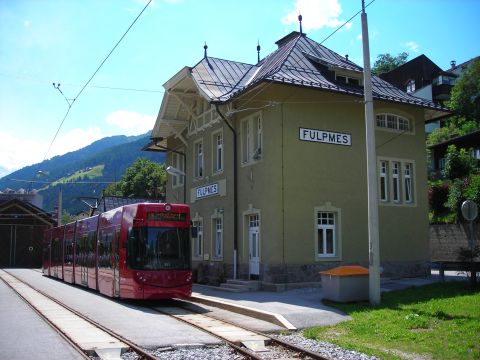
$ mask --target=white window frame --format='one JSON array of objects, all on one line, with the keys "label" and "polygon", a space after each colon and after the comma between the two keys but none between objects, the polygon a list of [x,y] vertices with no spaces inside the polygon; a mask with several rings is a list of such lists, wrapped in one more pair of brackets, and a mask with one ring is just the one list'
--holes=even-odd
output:
[{"label": "white window frame", "polygon": [[[184,153],[184,149],[180,149],[176,151],[180,152],[178,153],[176,152],[172,152],[172,159],[171,163],[173,167],[183,172],[185,171],[184,168],[184,158],[180,153]],[[178,175],[171,175],[172,179],[172,188],[176,188],[181,187],[184,185],[185,177],[186,176]]]},{"label": "white window frame", "polygon": [[[314,208],[314,237],[315,261],[336,261],[341,260],[341,209],[334,207],[329,201],[325,205]],[[327,246],[326,241],[327,231],[333,231],[333,253],[326,253]],[[333,217],[333,223],[327,224],[319,223],[319,216],[322,214],[331,214]],[[319,239],[319,230],[323,229],[323,238]],[[322,241],[324,251],[320,253],[320,240]]]},{"label": "white window frame", "polygon": [[264,151],[263,146],[263,119],[260,112],[241,120],[241,145],[242,157],[241,155],[242,165],[249,165],[259,161],[262,159]]},{"label": "white window frame", "polygon": [[[379,195],[379,201],[381,205],[406,206],[416,206],[416,180],[415,161],[410,159],[403,159],[379,157],[378,160],[378,171],[379,175],[378,179]],[[387,198],[382,198],[382,184],[388,184],[387,193]],[[382,182],[382,177],[386,176],[386,181]],[[382,168],[386,166],[386,171]]]},{"label": "white window frame", "polygon": [[211,244],[212,248],[212,260],[223,260],[224,246],[224,221],[223,214],[216,211],[211,218],[211,222],[212,232],[211,230],[212,238]]},{"label": "white window frame", "polygon": [[412,120],[404,116],[399,115],[392,113],[387,112],[384,112],[376,114],[376,128],[384,131],[399,132],[414,135],[414,129]]},{"label": "white window frame", "polygon": [[204,235],[203,237],[204,230],[203,217],[199,216],[198,212],[193,219],[192,217],[192,222],[193,226],[197,228],[197,238],[193,238],[192,245],[192,258],[198,260],[202,260],[204,251],[203,252],[204,242]]},{"label": "white window frame", "polygon": [[414,201],[413,182],[413,164],[407,162],[403,164],[404,186],[404,199],[405,203],[411,203]]},{"label": "white window frame", "polygon": [[397,161],[393,161],[392,164],[391,169],[392,191],[392,201],[398,204],[401,200],[401,184],[400,180],[401,170],[401,163]]},{"label": "white window frame", "polygon": [[[194,178],[196,179],[200,179],[204,177],[205,170],[204,165],[204,152],[203,139],[201,139],[194,142],[193,150],[194,168]],[[200,152],[197,150],[201,150]]]},{"label": "white window frame", "polygon": [[382,160],[380,160],[380,184],[379,182],[380,188],[380,200],[383,202],[387,202],[389,197],[388,186],[389,182],[388,181],[388,161]]},{"label": "white window frame", "polygon": [[212,174],[217,174],[223,172],[224,168],[224,137],[223,130],[220,130],[212,133],[212,167],[213,171]]}]

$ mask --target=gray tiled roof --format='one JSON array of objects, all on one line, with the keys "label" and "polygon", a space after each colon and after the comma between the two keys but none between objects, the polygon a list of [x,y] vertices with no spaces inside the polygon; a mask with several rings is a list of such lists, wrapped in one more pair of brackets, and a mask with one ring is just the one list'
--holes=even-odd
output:
[{"label": "gray tiled roof", "polygon": [[[209,57],[205,57],[191,69],[192,76],[200,90],[213,102],[228,102],[260,82],[273,82],[320,89],[359,96],[363,96],[363,86],[345,84],[335,80],[334,71],[341,71],[354,74],[361,74],[363,69],[351,61],[297,32],[293,32],[277,42],[280,47],[257,64],[253,65]],[[442,107],[430,101],[425,100],[406,93],[376,76],[372,76],[373,98],[396,102],[412,104],[426,108],[443,111]]]}]

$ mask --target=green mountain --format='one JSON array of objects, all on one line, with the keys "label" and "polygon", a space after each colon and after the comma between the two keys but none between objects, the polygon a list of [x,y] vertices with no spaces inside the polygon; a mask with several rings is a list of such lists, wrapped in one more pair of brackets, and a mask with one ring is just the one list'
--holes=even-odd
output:
[{"label": "green mountain", "polygon": [[[101,182],[112,182],[120,180],[128,167],[132,165],[137,158],[142,157],[161,163],[165,162],[165,153],[140,151],[149,141],[149,133],[138,136],[114,136],[101,139],[84,148],[60,156],[56,156],[43,162],[25,167],[0,179],[0,192],[8,188],[15,190],[22,188],[29,190],[37,189],[43,197],[43,208],[47,211],[53,211],[57,205],[60,185],[62,189],[62,208],[73,215],[89,207],[81,201],[78,197],[101,197],[102,191],[109,184]],[[43,174],[39,178],[39,170]],[[40,181],[30,183],[29,181]]]}]

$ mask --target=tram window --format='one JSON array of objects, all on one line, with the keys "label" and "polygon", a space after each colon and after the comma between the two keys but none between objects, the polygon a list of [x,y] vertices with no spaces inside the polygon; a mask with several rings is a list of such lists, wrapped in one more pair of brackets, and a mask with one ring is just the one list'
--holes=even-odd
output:
[{"label": "tram window", "polygon": [[171,269],[188,269],[190,265],[189,228],[181,228],[143,227],[145,228],[136,228],[130,229],[128,237],[127,258],[130,267],[134,269],[146,269],[150,270]]}]

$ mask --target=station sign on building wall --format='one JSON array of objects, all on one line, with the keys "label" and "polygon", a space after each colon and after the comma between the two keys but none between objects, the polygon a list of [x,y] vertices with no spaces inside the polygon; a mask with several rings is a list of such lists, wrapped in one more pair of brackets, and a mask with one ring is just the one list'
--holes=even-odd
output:
[{"label": "station sign on building wall", "polygon": [[226,196],[226,180],[225,178],[203,185],[190,188],[190,203],[192,204],[196,202],[196,201],[200,201],[206,199],[218,197],[222,197]]},{"label": "station sign on building wall", "polygon": [[206,197],[218,195],[219,191],[218,183],[214,183],[205,186],[197,187],[196,190],[196,198],[199,199]]},{"label": "station sign on building wall", "polygon": [[351,146],[352,143],[351,134],[342,133],[336,132],[332,132],[323,130],[303,128],[299,128],[299,139],[303,141],[316,142],[347,146]]}]

